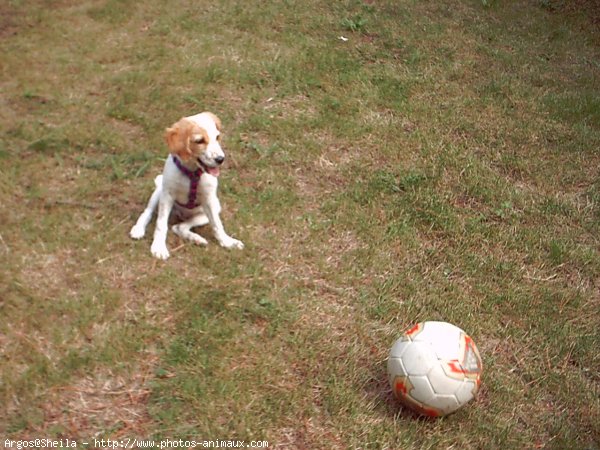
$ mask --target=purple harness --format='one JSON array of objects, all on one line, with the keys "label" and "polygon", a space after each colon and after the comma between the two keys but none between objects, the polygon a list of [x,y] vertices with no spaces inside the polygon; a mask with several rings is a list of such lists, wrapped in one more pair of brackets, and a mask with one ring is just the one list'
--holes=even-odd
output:
[{"label": "purple harness", "polygon": [[203,172],[201,167],[194,171],[192,171],[185,167],[177,157],[173,155],[173,161],[179,170],[186,176],[190,179],[190,186],[188,194],[188,202],[184,204],[177,202],[176,203],[183,208],[192,209],[199,206],[196,202],[198,182]]}]

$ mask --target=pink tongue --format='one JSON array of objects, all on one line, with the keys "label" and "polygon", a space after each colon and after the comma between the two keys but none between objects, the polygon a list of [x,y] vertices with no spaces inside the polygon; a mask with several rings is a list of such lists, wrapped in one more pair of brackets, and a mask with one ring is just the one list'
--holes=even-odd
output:
[{"label": "pink tongue", "polygon": [[218,167],[207,167],[207,173],[208,173],[216,177],[218,177],[220,174],[220,168]]}]

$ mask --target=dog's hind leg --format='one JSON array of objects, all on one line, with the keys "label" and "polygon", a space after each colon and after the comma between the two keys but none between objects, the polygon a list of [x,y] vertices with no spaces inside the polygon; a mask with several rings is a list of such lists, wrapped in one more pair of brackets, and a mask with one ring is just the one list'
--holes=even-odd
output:
[{"label": "dog's hind leg", "polygon": [[149,200],[146,208],[139,217],[136,223],[129,232],[132,239],[140,239],[144,237],[146,228],[152,218],[154,211],[156,208],[159,201],[162,190],[162,175],[158,175],[155,179],[155,189]]}]

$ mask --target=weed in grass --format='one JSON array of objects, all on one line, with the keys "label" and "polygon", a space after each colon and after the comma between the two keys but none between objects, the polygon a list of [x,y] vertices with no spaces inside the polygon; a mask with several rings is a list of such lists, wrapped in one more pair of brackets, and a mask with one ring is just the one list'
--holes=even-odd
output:
[{"label": "weed in grass", "polygon": [[344,18],[341,22],[341,26],[346,30],[353,32],[361,32],[365,31],[366,26],[368,22],[367,19],[360,15],[357,15],[351,18]]}]

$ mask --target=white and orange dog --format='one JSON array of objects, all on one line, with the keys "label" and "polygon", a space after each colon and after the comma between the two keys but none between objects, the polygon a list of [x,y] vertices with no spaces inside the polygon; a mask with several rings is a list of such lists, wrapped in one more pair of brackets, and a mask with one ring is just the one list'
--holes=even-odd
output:
[{"label": "white and orange dog", "polygon": [[191,228],[210,224],[216,239],[222,247],[242,249],[245,245],[240,241],[229,236],[225,231],[220,218],[221,206],[217,196],[218,178],[225,156],[220,144],[221,123],[218,117],[208,111],[192,116],[183,118],[166,131],[166,141],[171,153],[166,161],[162,175],[157,176],[155,180],[156,187],[145,209],[129,233],[134,240],[142,238],[158,204],[157,221],[150,253],[155,257],[164,260],[170,256],[166,243],[169,216],[173,209],[182,222],[172,226],[173,232],[182,238],[199,245],[207,245],[208,241],[197,233],[191,232]]}]

